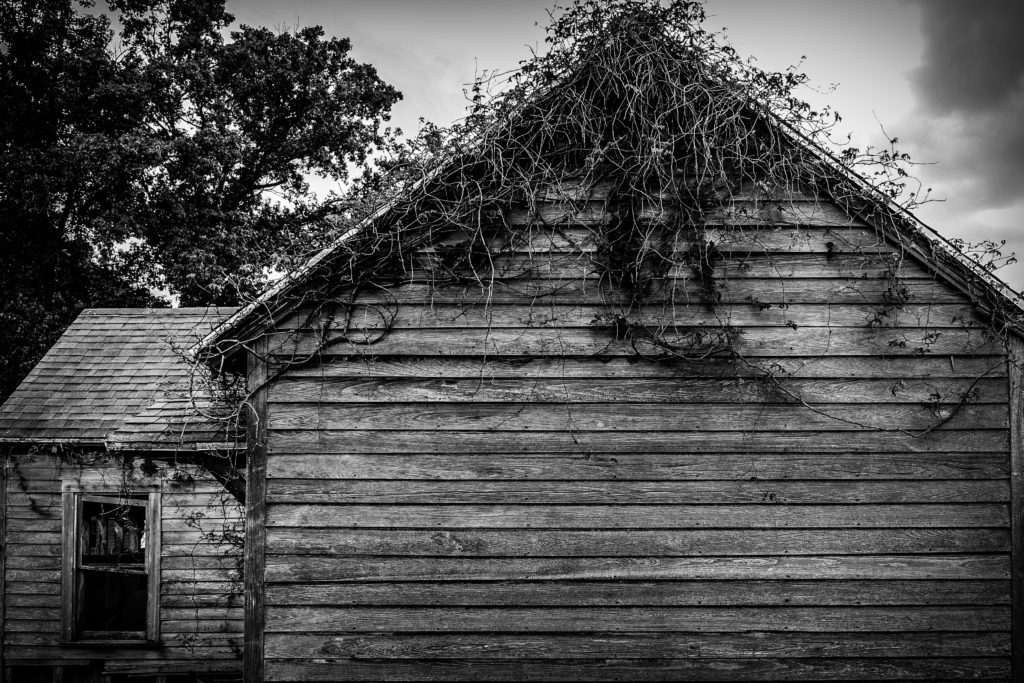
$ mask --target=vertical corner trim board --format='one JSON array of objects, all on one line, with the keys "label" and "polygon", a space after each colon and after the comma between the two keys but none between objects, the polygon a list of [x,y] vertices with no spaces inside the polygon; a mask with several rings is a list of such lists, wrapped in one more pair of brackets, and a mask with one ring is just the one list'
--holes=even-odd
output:
[{"label": "vertical corner trim board", "polygon": [[259,683],[263,680],[264,621],[265,517],[267,410],[267,340],[262,336],[248,353],[247,387],[250,393],[250,406],[247,429],[247,478],[244,571],[245,610],[244,619],[245,642],[243,660],[244,682]]},{"label": "vertical corner trim board", "polygon": [[1012,335],[1009,340],[1008,372],[1011,437],[1010,442],[1011,472],[1011,550],[1012,638],[1012,670],[1015,681],[1024,678],[1024,584],[1024,412],[1024,344],[1024,340]]},{"label": "vertical corner trim board", "polygon": [[8,457],[6,452],[0,450],[0,682],[6,678],[4,674],[6,663],[5,657],[6,625],[5,619],[6,609],[6,565],[7,545],[6,522],[7,475]]}]

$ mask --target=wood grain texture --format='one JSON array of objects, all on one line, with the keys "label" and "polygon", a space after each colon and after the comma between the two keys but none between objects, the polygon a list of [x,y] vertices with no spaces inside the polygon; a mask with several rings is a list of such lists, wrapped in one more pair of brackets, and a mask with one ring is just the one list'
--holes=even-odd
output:
[{"label": "wood grain texture", "polygon": [[244,564],[244,591],[245,599],[243,669],[245,683],[260,683],[264,678],[264,655],[263,648],[265,613],[263,594],[265,583],[265,504],[266,482],[268,396],[267,381],[267,340],[261,337],[247,353],[247,370],[246,383],[249,393],[249,408],[247,417],[246,504]]},{"label": "wood grain texture", "polygon": [[[141,670],[154,666],[167,674],[190,672],[208,666],[230,671],[240,669],[239,650],[224,643],[206,649],[205,624],[219,624],[222,630],[241,632],[241,615],[231,609],[241,601],[240,585],[230,581],[232,571],[222,557],[227,550],[223,544],[204,540],[194,524],[227,525],[241,517],[213,500],[215,489],[202,483],[201,474],[182,462],[176,466],[196,477],[196,487],[171,491],[156,505],[151,505],[150,527],[168,530],[160,537],[161,563],[150,560],[160,587],[146,613],[161,626],[163,646],[156,648],[103,648],[102,655],[112,667]],[[62,600],[62,558],[66,551],[62,547],[62,484],[94,490],[119,491],[125,474],[117,461],[101,461],[91,464],[63,463],[46,453],[35,456],[18,455],[17,473],[24,484],[11,494],[8,504],[18,510],[15,526],[10,532],[5,557],[7,561],[6,609],[17,625],[7,633],[7,659],[20,665],[66,663],[96,659],[100,651],[71,642],[61,645],[61,611],[69,602]],[[152,482],[140,480],[131,483],[141,492],[153,489]],[[215,591],[222,597],[219,602],[205,602],[206,591]],[[166,465],[159,463],[158,479],[167,475]],[[212,563],[215,556],[217,568],[196,569]],[[187,567],[173,568],[190,556]],[[181,599],[187,595],[195,600],[185,605]],[[148,549],[155,555],[158,546],[152,544]]]},{"label": "wood grain texture", "polygon": [[[148,531],[146,536],[149,541],[145,551],[145,559],[147,576],[146,623],[146,639],[152,642],[158,642],[161,636],[161,607],[162,553],[163,541],[161,533],[163,516],[162,509],[162,494],[158,491],[151,491],[148,495],[145,526]],[[223,618],[231,618],[224,614]]]},{"label": "wood grain texture", "polygon": [[[985,323],[964,294],[935,279],[928,263],[894,258],[901,246],[825,202],[756,203],[744,196],[700,238],[714,240],[722,255],[708,283],[688,264],[693,233],[658,244],[676,281],[653,278],[638,305],[602,272],[595,229],[608,217],[600,200],[568,214],[541,203],[538,214],[513,212],[516,239],[491,238],[496,278],[481,282],[427,282],[446,269],[465,234],[413,253],[393,286],[338,294],[351,302],[282,320],[271,346],[275,368],[322,351],[275,382],[269,394],[266,587],[268,680],[423,679],[905,679],[1008,678],[1011,672],[1011,428],[1004,346],[984,332]],[[654,209],[640,215],[657,232],[664,216]]]},{"label": "wood grain texture", "polygon": [[81,513],[80,508],[80,496],[68,491],[62,491],[61,496],[63,513],[61,561],[49,565],[37,567],[37,569],[59,572],[61,577],[61,593],[62,603],[59,615],[42,621],[46,623],[56,623],[59,619],[61,638],[61,642],[70,642],[75,639],[78,614],[76,610],[78,601],[73,597],[76,593],[77,568],[80,561],[80,553],[78,545],[78,538]]},{"label": "wood grain texture", "polygon": [[923,528],[905,529],[824,529],[802,530],[776,529],[652,530],[648,529],[612,530],[454,530],[350,529],[342,533],[329,533],[305,527],[273,527],[268,530],[268,547],[272,553],[282,555],[348,555],[506,557],[676,556],[789,555],[919,553],[1006,553],[1011,548],[1008,529],[972,528],[944,529]]},{"label": "wood grain texture", "polygon": [[[867,224],[854,218],[830,202],[791,200],[769,201],[756,201],[738,198],[718,208],[708,211],[704,217],[706,224],[735,226],[752,225],[789,225],[848,226],[863,227]],[[604,200],[590,199],[571,203],[539,202],[531,206],[515,206],[509,213],[507,220],[511,226],[591,225],[607,222],[611,216]],[[678,207],[666,202],[653,202],[635,207],[636,219],[645,223],[664,224],[672,220],[678,211]]]},{"label": "wood grain texture", "polygon": [[291,381],[313,378],[324,381],[323,391],[331,391],[331,382],[357,378],[375,378],[393,382],[412,379],[472,379],[483,385],[492,380],[516,380],[534,382],[582,379],[604,381],[626,381],[636,379],[651,379],[666,383],[695,382],[704,379],[726,379],[734,382],[765,378],[768,370],[783,382],[805,379],[866,380],[887,380],[891,383],[956,379],[971,382],[979,377],[998,378],[1006,376],[1006,361],[1003,355],[984,356],[848,357],[814,357],[806,358],[764,357],[753,363],[746,363],[731,359],[709,359],[699,363],[679,361],[648,362],[638,358],[617,358],[527,357],[503,358],[408,356],[393,356],[367,354],[354,358],[323,358],[319,364],[292,368],[272,386],[272,400],[277,400],[277,391]]},{"label": "wood grain texture", "polygon": [[[219,643],[201,642],[196,644],[193,652],[186,652],[176,649],[166,651],[131,648],[105,647],[102,652],[115,667],[120,663],[125,667],[135,667],[142,669],[164,663],[166,673],[180,672],[184,666],[201,665],[203,661],[216,661],[226,671],[237,671],[239,666],[235,663],[237,646],[225,643],[225,639],[218,639]],[[63,646],[59,648],[35,643],[39,637],[28,634],[16,634],[23,637],[12,638],[12,659],[23,661],[49,662],[61,660],[66,661],[82,660],[86,662],[97,657],[97,648],[88,646]]]},{"label": "wood grain texture", "polygon": [[576,582],[569,580],[366,582],[317,582],[283,583],[268,587],[266,604],[282,606],[422,606],[595,607],[618,606],[767,606],[1006,605],[1010,604],[1009,579],[986,580],[936,579],[774,579],[590,581]]},{"label": "wood grain texture", "polygon": [[718,658],[907,657],[1007,657],[1011,648],[1007,632],[827,633],[744,632],[740,633],[606,633],[571,634],[453,634],[359,633],[302,635],[298,634],[267,634],[267,659],[294,658],[331,658],[356,660],[461,659],[471,657],[481,661],[523,659],[549,660],[566,659],[597,660],[635,657],[642,652],[651,652],[664,659]]},{"label": "wood grain texture", "polygon": [[[888,254],[899,253],[899,247],[887,241],[876,229],[864,226],[836,227],[810,225],[788,226],[759,226],[755,229],[738,226],[712,226],[705,227],[704,238],[716,244],[722,253],[807,253],[828,254],[831,247],[832,254]],[[576,225],[560,225],[547,228],[535,226],[528,230],[503,234],[483,235],[486,245],[491,252],[516,251],[532,253],[562,252],[578,254],[596,252],[601,239],[597,230],[590,226]],[[685,253],[694,242],[693,236],[652,225],[648,231],[650,242],[665,245],[674,252]],[[431,253],[465,244],[480,237],[454,230],[451,234],[438,238],[435,243],[422,246],[417,252]]]},{"label": "wood grain texture", "polygon": [[927,607],[919,606],[881,607],[641,607],[564,608],[500,607],[457,608],[449,607],[282,607],[267,606],[267,632],[328,633],[336,631],[342,622],[349,631],[380,631],[403,632],[431,631],[542,632],[640,631],[739,632],[772,630],[821,632],[842,630],[856,632],[893,631],[1009,631],[1010,625],[1010,607]]},{"label": "wood grain texture", "polygon": [[5,671],[6,610],[8,602],[6,572],[7,574],[6,561],[9,552],[9,541],[6,521],[7,515],[8,479],[9,455],[5,450],[0,452],[0,672]]},{"label": "wood grain texture", "polygon": [[[570,432],[509,432],[498,439],[493,432],[457,430],[443,432],[425,431],[388,431],[385,440],[381,432],[366,430],[335,431],[307,430],[271,431],[268,453],[325,454],[430,454],[500,454],[553,453],[584,458],[605,454],[617,460],[627,453],[857,453],[1003,453],[1004,469],[1007,465],[1009,431],[1004,429],[980,430],[937,430],[925,436],[897,431],[872,431],[868,430],[784,432],[769,430],[764,426],[756,430],[711,433],[646,431],[630,433],[574,431]],[[501,466],[492,459],[492,466]]]},{"label": "wood grain texture", "polygon": [[326,403],[276,404],[268,425],[270,430],[379,431],[487,431],[496,440],[502,439],[505,432],[524,434],[532,432],[643,432],[655,425],[663,432],[735,432],[748,424],[778,432],[797,431],[826,431],[904,430],[911,431],[969,429],[988,430],[1009,429],[1009,418],[1006,404],[972,405],[941,403],[925,405],[889,404],[826,404],[804,405],[691,403],[663,404],[498,402],[466,404],[462,403],[370,403]]},{"label": "wood grain texture", "polygon": [[938,399],[954,403],[969,394],[972,404],[995,403],[1005,406],[1006,379],[1001,377],[905,379],[803,379],[735,378],[710,379],[685,377],[584,379],[549,377],[523,378],[478,377],[422,379],[346,377],[290,377],[281,379],[273,388],[274,404],[312,402],[323,404],[377,403],[545,403],[568,404],[593,403],[623,404],[796,403],[801,400],[815,405],[837,404],[890,404],[894,403],[933,404]]},{"label": "wood grain texture", "polygon": [[267,507],[266,523],[267,527],[282,526],[413,528],[677,528],[713,527],[722,528],[837,528],[860,527],[881,528],[944,527],[954,520],[963,527],[997,527],[1009,525],[1009,505],[999,504],[828,505],[507,505],[397,505],[391,506],[278,504]]},{"label": "wood grain texture", "polygon": [[[611,306],[612,311],[633,300],[628,294],[609,286],[600,278],[534,280],[526,278],[499,279],[459,284],[412,282],[381,291],[360,293],[359,303],[480,305],[509,303],[521,305],[568,304]],[[849,278],[842,279],[806,278],[792,280],[776,278],[746,278],[717,282],[716,306],[742,306],[814,304],[886,306],[891,303],[890,285],[879,279]],[[672,302],[678,307],[689,305],[697,307],[708,305],[707,289],[695,280],[676,282],[653,279],[648,285],[644,299],[652,303]],[[909,280],[902,287],[909,302],[916,304],[970,304],[969,297],[936,281]]]},{"label": "wood grain texture", "polygon": [[[280,333],[271,343],[271,352],[276,355],[306,357],[318,352],[328,355],[536,356],[566,356],[672,358],[690,358],[692,362],[716,353],[724,354],[726,348],[747,358],[786,356],[898,356],[975,354],[985,355],[997,352],[1001,347],[983,331],[958,328],[922,328],[812,327],[794,329],[783,326],[730,328],[724,332],[719,326],[658,330],[655,338],[640,330],[626,339],[617,339],[613,328],[524,328],[490,329],[486,328],[394,330],[384,334],[379,331],[296,335]],[[380,338],[380,342],[365,343]]]},{"label": "wood grain texture", "polygon": [[276,326],[280,330],[296,329],[315,330],[330,328],[378,329],[386,326],[394,329],[487,327],[493,329],[534,327],[557,328],[592,328],[603,316],[616,315],[653,327],[665,325],[718,326],[782,326],[792,323],[800,327],[845,327],[868,326],[887,328],[947,327],[980,328],[984,323],[975,318],[973,308],[966,304],[874,305],[795,304],[784,307],[775,306],[763,307],[754,304],[716,307],[671,301],[658,304],[578,305],[539,302],[525,305],[498,303],[489,306],[442,303],[409,304],[400,306],[365,303],[329,306],[323,310],[287,320]]},{"label": "wood grain texture", "polygon": [[319,479],[279,479],[268,496],[268,503],[361,504],[635,504],[765,504],[792,505],[821,504],[1010,502],[1009,482],[1004,480],[875,481],[857,482],[761,480],[729,481],[553,481],[535,482],[513,481],[439,481],[339,480]]},{"label": "wood grain texture", "polygon": [[806,659],[780,658],[730,659],[626,659],[601,662],[570,660],[433,660],[392,662],[382,661],[344,661],[310,663],[292,660],[273,660],[267,663],[267,681],[352,681],[384,676],[390,680],[496,680],[593,680],[597,681],[634,680],[642,681],[685,680],[708,681],[765,680],[926,680],[938,683],[949,680],[980,679],[1009,680],[1010,670],[1009,658],[904,658]]},{"label": "wood grain texture", "polygon": [[865,579],[878,580],[901,579],[1004,580],[1009,578],[1009,559],[1007,555],[931,554],[927,555],[702,557],[692,558],[630,557],[590,558],[469,558],[345,556],[340,557],[296,556],[267,556],[267,583],[292,582],[503,581],[545,580],[554,581],[758,580],[763,579]]},{"label": "wood grain texture", "polygon": [[[834,254],[830,259],[823,259],[820,254],[784,253],[732,252],[712,265],[711,273],[722,280],[757,279],[776,277],[793,278],[885,278],[891,274],[905,281],[930,279],[929,272],[914,262],[900,262],[896,254]],[[608,273],[608,266],[586,253],[563,253],[549,252],[541,256],[527,252],[497,252],[489,257],[486,277],[479,278],[479,266],[456,263],[421,252],[413,254],[402,265],[402,276],[413,281],[450,280],[452,275],[460,275],[468,280],[498,278],[506,279],[515,278],[538,280],[600,277]],[[658,276],[678,280],[693,278],[699,274],[701,268],[692,266],[692,258],[687,250],[681,253],[665,252],[664,270]]]},{"label": "wood grain texture", "polygon": [[1011,477],[1010,481],[1011,499],[1011,519],[1012,551],[1011,560],[1013,607],[1013,672],[1016,677],[1024,677],[1024,580],[1024,372],[1021,365],[1024,361],[1024,341],[1014,335],[1009,344],[1010,353],[1008,391],[1008,399],[1011,415],[1011,434],[1010,443]]},{"label": "wood grain texture", "polygon": [[618,480],[699,481],[739,479],[756,480],[759,476],[772,477],[775,481],[805,478],[810,471],[818,479],[849,481],[879,479],[905,481],[961,478],[965,480],[1005,478],[1009,476],[1009,462],[1004,452],[861,453],[833,452],[776,453],[752,451],[748,453],[639,453],[623,452],[612,454],[539,452],[523,454],[496,451],[453,455],[424,453],[386,454],[339,454],[324,450],[331,455],[292,453],[270,458],[267,471],[274,479],[383,479],[536,481],[568,479],[582,481]]}]

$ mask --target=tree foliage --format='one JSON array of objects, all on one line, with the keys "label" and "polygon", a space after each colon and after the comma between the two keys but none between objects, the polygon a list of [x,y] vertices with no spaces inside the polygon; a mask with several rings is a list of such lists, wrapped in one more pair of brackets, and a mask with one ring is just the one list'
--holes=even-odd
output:
[{"label": "tree foliage", "polygon": [[[244,26],[227,33],[233,19],[220,0],[112,0],[106,13],[76,0],[17,0],[0,4],[0,364],[0,397],[6,396],[82,307],[161,305],[153,290],[176,296],[183,305],[230,304],[260,288],[273,269],[284,270],[325,240],[324,218],[334,211],[338,198],[313,196],[306,179],[311,174],[342,180],[382,139],[381,125],[400,94],[380,79],[373,67],[353,60],[348,39],[327,38],[318,26],[285,33]],[[110,17],[115,15],[120,32],[115,36]]]}]

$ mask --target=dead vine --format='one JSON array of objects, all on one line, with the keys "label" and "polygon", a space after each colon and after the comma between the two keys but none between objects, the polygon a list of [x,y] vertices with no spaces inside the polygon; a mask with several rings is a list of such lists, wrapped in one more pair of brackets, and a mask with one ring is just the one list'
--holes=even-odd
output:
[{"label": "dead vine", "polygon": [[[854,299],[864,281],[882,280],[885,292],[862,298],[874,308],[863,327],[876,332],[899,327],[899,314],[918,297],[904,274],[911,256],[928,257],[952,267],[987,314],[987,341],[1005,339],[1006,330],[1019,325],[1018,304],[970,283],[993,283],[989,272],[1004,259],[997,245],[983,246],[976,261],[929,233],[906,212],[929,199],[908,174],[909,157],[896,148],[828,151],[840,116],[828,108],[815,110],[798,96],[807,78],[795,68],[766,73],[703,27],[703,5],[686,1],[578,0],[551,21],[546,51],[529,59],[504,82],[477,82],[466,119],[448,131],[426,125],[419,138],[398,145],[354,188],[343,225],[352,226],[296,288],[281,284],[279,297],[256,301],[275,322],[271,381],[289,369],[315,363],[343,348],[353,355],[385,342],[400,322],[399,288],[426,306],[457,301],[466,317],[478,310],[489,340],[497,294],[503,287],[533,304],[556,304],[575,282],[594,283],[600,294],[588,329],[606,333],[607,345],[594,356],[627,346],[634,356],[648,362],[692,364],[714,360],[753,370],[785,402],[794,402],[823,417],[861,429],[881,429],[813,404],[788,387],[787,376],[744,348],[742,327],[731,321],[736,311],[778,312],[796,339],[809,327],[786,312],[793,300],[780,264],[787,250],[779,234],[810,225],[831,228],[818,252],[850,285],[821,299],[827,304]],[[989,369],[958,396],[940,397],[951,408],[914,436],[924,437],[959,414]],[[927,355],[942,333],[922,326],[920,347],[894,338],[887,353]],[[874,243],[845,242],[843,231],[853,224],[875,228]],[[216,352],[252,351],[258,331],[250,338],[222,340]],[[778,284],[737,298],[730,290],[741,279]],[[823,356],[832,349],[832,317],[816,324],[828,330],[823,347],[807,355]],[[236,423],[257,387],[232,402]],[[828,207],[838,207],[846,219],[829,218]]]}]

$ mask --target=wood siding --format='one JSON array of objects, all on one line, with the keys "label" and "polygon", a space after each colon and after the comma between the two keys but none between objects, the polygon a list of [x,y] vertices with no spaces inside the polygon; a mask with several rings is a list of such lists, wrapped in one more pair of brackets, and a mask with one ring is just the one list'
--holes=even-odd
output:
[{"label": "wood siding", "polygon": [[[271,384],[267,399],[265,661],[266,680],[451,679],[1008,679],[1011,675],[1010,437],[1005,350],[973,315],[970,300],[913,262],[892,270],[900,249],[830,207],[809,202],[758,229],[718,227],[715,239],[731,248],[716,267],[718,304],[703,304],[707,282],[652,283],[643,310],[609,301],[588,236],[589,213],[567,229],[533,228],[529,245],[502,257],[485,283],[430,285],[422,279],[435,253],[426,248],[413,257],[412,281],[358,298],[348,339],[375,341],[369,345],[333,340],[318,362],[291,369]],[[724,356],[684,362],[661,357],[649,337],[615,334],[608,313],[652,321],[672,339],[728,328],[725,346],[751,362]],[[297,314],[269,340],[278,363],[315,352],[323,338],[316,322]],[[379,307],[398,305],[392,330],[379,330]],[[893,303],[894,273],[908,300]]]},{"label": "wood siding", "polygon": [[241,533],[242,512],[216,481],[190,466],[157,463],[158,472],[149,478],[136,472],[126,480],[141,491],[159,482],[161,493],[161,592],[159,596],[159,644],[152,645],[140,643],[119,647],[61,643],[62,486],[69,485],[87,490],[119,491],[126,479],[118,459],[86,457],[86,463],[64,462],[58,454],[12,455],[7,484],[7,548],[5,604],[7,619],[4,641],[8,665],[77,666],[103,659],[105,671],[160,674],[183,672],[240,672],[242,641],[241,553],[225,537]]}]

